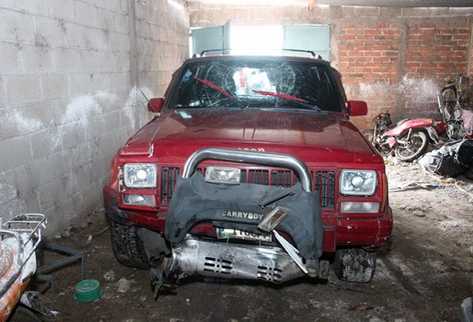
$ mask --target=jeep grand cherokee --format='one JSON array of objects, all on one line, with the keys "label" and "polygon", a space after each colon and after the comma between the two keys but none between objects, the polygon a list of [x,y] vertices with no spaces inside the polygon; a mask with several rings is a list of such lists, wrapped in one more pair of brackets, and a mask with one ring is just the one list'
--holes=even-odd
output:
[{"label": "jeep grand cherokee", "polygon": [[157,116],[137,132],[118,152],[113,160],[110,179],[103,190],[106,212],[111,228],[113,251],[118,261],[126,265],[150,269],[156,290],[189,276],[204,276],[240,279],[255,279],[273,283],[281,283],[304,276],[326,278],[331,266],[341,280],[369,282],[375,270],[376,252],[390,237],[392,229],[392,216],[388,201],[387,181],[383,160],[349,120],[351,116],[367,115],[367,104],[360,101],[347,101],[339,73],[327,62],[317,58],[281,56],[247,56],[216,55],[189,59],[175,72],[164,97],[150,99],[148,109]]}]

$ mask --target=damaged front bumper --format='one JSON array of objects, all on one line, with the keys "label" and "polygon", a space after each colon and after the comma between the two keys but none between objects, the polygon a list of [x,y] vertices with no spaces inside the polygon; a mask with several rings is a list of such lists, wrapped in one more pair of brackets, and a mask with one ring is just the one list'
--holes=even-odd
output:
[{"label": "damaged front bumper", "polygon": [[[314,277],[325,277],[328,273],[328,262],[323,261],[321,266],[319,259],[322,254],[323,230],[318,193],[310,191],[311,186],[309,172],[303,163],[288,155],[218,149],[203,149],[193,154],[185,164],[182,178],[178,178],[176,188],[166,217],[165,238],[169,244],[171,256],[161,260],[156,260],[160,255],[153,252],[152,247],[145,246],[152,262],[160,263],[153,268],[157,286],[163,284],[162,280],[179,279],[192,275],[236,279],[259,280],[275,283],[281,283],[307,275]],[[298,174],[299,183],[290,188],[274,187],[244,183],[237,185],[214,184],[207,182],[199,172],[194,171],[200,162],[208,159],[276,166],[293,170]],[[264,233],[257,228],[266,214],[277,213],[276,209],[285,209],[285,218],[278,226],[293,242],[288,241],[272,228],[268,232],[273,234],[279,244],[266,245],[251,243],[198,239],[190,234],[193,227],[203,222],[210,223],[219,229],[231,229],[244,231],[255,234]]]},{"label": "damaged front bumper", "polygon": [[[286,252],[279,247],[265,246],[259,246],[206,241],[187,236],[187,238],[174,248],[172,254],[172,258],[169,263],[168,272],[172,272],[177,279],[195,275],[208,277],[232,279],[257,280],[261,280],[273,283],[283,283],[301,277],[305,275],[302,271]],[[327,265],[312,266],[312,272],[318,275],[323,276],[328,275],[328,262]]]}]

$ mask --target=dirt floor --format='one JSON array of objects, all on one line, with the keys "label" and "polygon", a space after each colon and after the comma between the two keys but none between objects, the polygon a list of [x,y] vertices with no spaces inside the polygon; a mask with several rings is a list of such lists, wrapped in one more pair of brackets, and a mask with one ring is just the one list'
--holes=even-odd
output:
[{"label": "dirt floor", "polygon": [[[397,321],[459,321],[459,306],[462,300],[472,294],[473,262],[473,196],[459,190],[455,184],[464,189],[471,189],[473,184],[446,180],[442,181],[422,173],[416,165],[387,165],[391,191],[390,199],[395,217],[394,237],[391,250],[379,257],[376,275],[371,284],[361,285],[341,283],[334,276],[326,283],[312,283],[304,280],[287,286],[278,288],[259,284],[232,284],[213,281],[209,283],[195,282],[181,286],[174,295],[164,295],[154,302],[147,272],[128,268],[117,263],[113,257],[109,237],[109,230],[90,238],[105,226],[85,228],[55,242],[77,247],[87,254],[86,277],[100,280],[104,290],[103,299],[93,304],[77,304],[72,297],[74,284],[79,281],[79,266],[75,265],[54,274],[55,280],[53,286],[46,294],[55,304],[60,313],[59,321],[165,321],[169,322],[192,321],[259,321]],[[407,187],[412,190],[395,191]],[[424,184],[423,189],[415,184]]]}]

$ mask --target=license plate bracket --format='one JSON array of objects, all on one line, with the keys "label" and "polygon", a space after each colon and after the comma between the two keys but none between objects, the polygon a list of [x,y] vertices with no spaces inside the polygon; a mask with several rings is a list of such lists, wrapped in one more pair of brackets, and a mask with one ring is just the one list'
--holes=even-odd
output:
[{"label": "license plate bracket", "polygon": [[273,239],[271,234],[267,233],[256,233],[230,228],[216,228],[216,234],[218,239],[237,239],[249,241],[272,242]]}]

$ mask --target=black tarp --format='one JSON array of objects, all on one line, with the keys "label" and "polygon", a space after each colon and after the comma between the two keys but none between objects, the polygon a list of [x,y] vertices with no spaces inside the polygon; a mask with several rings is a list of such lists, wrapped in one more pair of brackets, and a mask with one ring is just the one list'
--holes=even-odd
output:
[{"label": "black tarp", "polygon": [[218,227],[239,229],[251,232],[260,232],[257,227],[262,218],[263,206],[270,207],[280,206],[288,209],[288,215],[277,228],[289,234],[295,243],[301,254],[306,260],[317,259],[322,255],[323,227],[320,215],[320,205],[318,192],[305,192],[299,183],[290,188],[243,183],[236,185],[215,184],[206,182],[200,173],[196,172],[190,179],[178,178],[175,192],[171,201],[166,220],[165,236],[174,246],[182,241],[193,226],[200,222],[211,222]]}]

